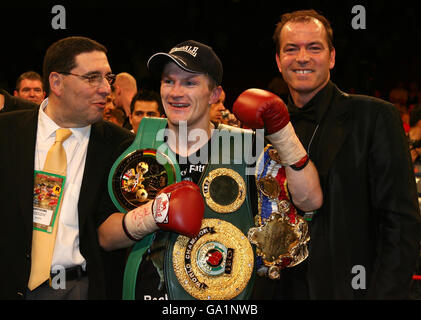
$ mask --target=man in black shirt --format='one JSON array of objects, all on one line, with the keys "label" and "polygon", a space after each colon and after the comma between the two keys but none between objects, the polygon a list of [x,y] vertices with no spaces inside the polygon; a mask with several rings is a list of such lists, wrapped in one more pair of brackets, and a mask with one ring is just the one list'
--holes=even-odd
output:
[{"label": "man in black shirt", "polygon": [[310,234],[309,257],[300,269],[286,271],[273,292],[273,297],[284,299],[402,299],[407,297],[409,286],[419,252],[420,228],[420,219],[415,182],[407,141],[398,112],[392,104],[370,97],[344,94],[330,80],[330,71],[335,65],[335,51],[332,41],[332,30],[327,19],[313,10],[308,10],[284,14],[273,35],[276,45],[276,62],[290,90],[288,109],[297,134],[318,170],[324,196],[324,204],[317,212],[309,225]]}]

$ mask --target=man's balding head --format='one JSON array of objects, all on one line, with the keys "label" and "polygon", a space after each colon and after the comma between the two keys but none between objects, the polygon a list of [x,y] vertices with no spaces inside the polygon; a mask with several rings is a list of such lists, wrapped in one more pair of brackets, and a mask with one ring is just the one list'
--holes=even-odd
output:
[{"label": "man's balding head", "polygon": [[115,103],[116,107],[122,108],[125,112],[127,116],[130,114],[130,104],[133,97],[137,91],[137,86],[136,79],[130,74],[126,72],[122,72],[117,75],[115,82],[113,85],[115,89]]}]

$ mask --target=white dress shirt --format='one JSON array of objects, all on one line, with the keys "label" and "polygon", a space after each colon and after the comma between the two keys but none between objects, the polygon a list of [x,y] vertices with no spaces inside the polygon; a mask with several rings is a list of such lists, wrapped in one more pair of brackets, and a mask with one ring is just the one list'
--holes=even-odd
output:
[{"label": "white dress shirt", "polygon": [[[63,195],[56,239],[52,263],[52,268],[60,266],[65,268],[80,265],[85,269],[86,265],[86,260],[81,254],[79,248],[79,236],[78,203],[80,191],[84,170],[88,144],[90,135],[91,125],[80,128],[68,128],[72,131],[72,135],[63,143],[67,158],[67,172]],[[52,119],[48,117],[44,110],[48,103],[48,98],[41,103],[39,113],[35,155],[35,170],[42,170],[48,151],[55,141],[55,131],[60,128]]]}]

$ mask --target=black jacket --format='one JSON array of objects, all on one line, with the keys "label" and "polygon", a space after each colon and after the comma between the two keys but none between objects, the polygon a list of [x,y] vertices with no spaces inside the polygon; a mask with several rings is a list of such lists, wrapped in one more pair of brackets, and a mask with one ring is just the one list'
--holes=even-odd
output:
[{"label": "black jacket", "polygon": [[25,100],[21,98],[10,95],[6,90],[0,89],[0,95],[1,93],[4,97],[4,107],[0,110],[0,114],[6,112],[22,110],[27,109],[36,109],[40,106],[33,102]]},{"label": "black jacket", "polygon": [[[0,299],[15,299],[22,298],[26,290],[30,272],[31,256],[34,173],[34,163],[38,114],[38,109],[6,113],[0,116],[0,175],[1,179],[0,188],[0,217],[2,228],[0,235],[0,273],[4,275],[0,281]],[[112,213],[117,211],[108,195],[107,184],[109,170],[119,155],[127,148],[133,137],[130,132],[113,124],[102,121],[92,125],[85,167],[78,205],[79,221],[80,251],[87,261],[87,265],[89,281],[89,290],[88,294],[90,299],[101,299],[110,297],[108,292],[110,283],[106,282],[106,270],[111,272],[115,265],[122,272],[124,260],[118,260],[110,258],[124,258],[123,252],[119,255],[115,252],[109,254],[104,252],[99,246],[97,232],[98,226]],[[122,273],[113,275],[115,279],[122,278]],[[111,293],[121,296],[121,291]]]},{"label": "black jacket", "polygon": [[[313,299],[401,299],[407,296],[411,280],[419,253],[419,246],[421,234],[420,215],[414,173],[407,141],[398,111],[392,104],[372,97],[344,94],[330,81],[327,86],[312,99],[316,109],[326,107],[325,114],[317,119],[320,123],[310,150],[310,156],[318,170],[324,195],[324,203],[309,225],[311,237],[307,265],[307,283],[309,297]],[[293,123],[296,131],[301,132],[298,123]],[[308,140],[304,144],[307,149]]]}]

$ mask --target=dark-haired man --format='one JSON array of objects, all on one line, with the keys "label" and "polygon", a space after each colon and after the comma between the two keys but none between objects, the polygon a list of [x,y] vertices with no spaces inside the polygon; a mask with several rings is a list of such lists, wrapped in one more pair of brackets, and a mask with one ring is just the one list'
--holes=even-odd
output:
[{"label": "dark-haired man", "polygon": [[26,100],[31,101],[39,105],[44,100],[46,93],[43,88],[42,79],[38,73],[34,71],[28,71],[19,76],[16,82],[16,88],[14,91],[14,96],[19,97]]},{"label": "dark-haired man", "polygon": [[[4,276],[0,281],[0,299],[102,299],[110,297],[106,287],[112,283],[106,281],[106,270],[113,265],[105,262],[98,241],[97,229],[109,215],[116,210],[108,195],[106,184],[108,173],[117,156],[128,146],[124,142],[133,140],[132,134],[116,125],[101,121],[106,99],[111,90],[110,86],[115,78],[108,63],[105,47],[97,42],[86,37],[68,37],[53,43],[48,49],[44,58],[43,69],[45,89],[49,94],[39,108],[0,115],[0,135],[2,139],[0,146],[0,173],[6,183],[0,185],[1,218],[4,229],[0,237],[0,253],[2,261],[0,271]],[[110,280],[120,281],[117,271]]]},{"label": "dark-haired man", "polygon": [[163,108],[160,96],[159,94],[153,91],[144,89],[137,92],[133,98],[130,105],[130,111],[129,120],[133,131],[136,135],[138,128],[139,124],[143,117],[160,117],[165,114]]}]

